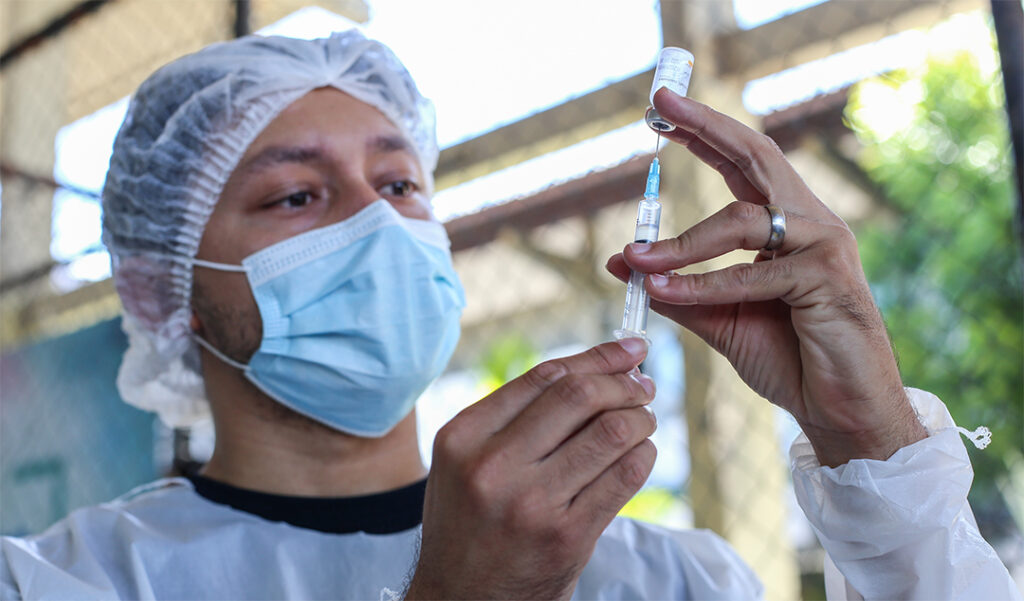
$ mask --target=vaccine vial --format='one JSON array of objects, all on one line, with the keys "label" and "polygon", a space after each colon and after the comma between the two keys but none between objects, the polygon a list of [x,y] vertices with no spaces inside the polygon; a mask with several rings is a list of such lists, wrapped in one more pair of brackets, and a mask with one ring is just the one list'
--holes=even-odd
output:
[{"label": "vaccine vial", "polygon": [[675,125],[661,117],[653,107],[654,94],[660,89],[664,87],[682,96],[686,96],[692,72],[694,56],[689,51],[676,47],[665,47],[660,51],[649,98],[652,106],[648,109],[645,115],[645,122],[653,129],[660,132],[667,132],[675,129]]}]

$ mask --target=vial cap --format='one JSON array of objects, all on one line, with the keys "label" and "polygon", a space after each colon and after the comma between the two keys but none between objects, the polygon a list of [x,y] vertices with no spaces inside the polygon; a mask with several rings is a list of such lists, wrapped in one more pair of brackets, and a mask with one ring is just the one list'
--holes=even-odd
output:
[{"label": "vial cap", "polygon": [[675,125],[661,116],[660,115],[653,106],[647,108],[645,115],[645,121],[650,128],[662,133],[669,132],[675,129]]}]

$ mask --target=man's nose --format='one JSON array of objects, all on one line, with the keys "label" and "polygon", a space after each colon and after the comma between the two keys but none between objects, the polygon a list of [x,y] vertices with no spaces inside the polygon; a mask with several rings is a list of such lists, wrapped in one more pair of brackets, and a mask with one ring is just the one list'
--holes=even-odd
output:
[{"label": "man's nose", "polygon": [[341,221],[352,216],[381,198],[380,193],[367,181],[360,179],[349,181],[338,187],[336,197],[327,216],[331,223]]}]

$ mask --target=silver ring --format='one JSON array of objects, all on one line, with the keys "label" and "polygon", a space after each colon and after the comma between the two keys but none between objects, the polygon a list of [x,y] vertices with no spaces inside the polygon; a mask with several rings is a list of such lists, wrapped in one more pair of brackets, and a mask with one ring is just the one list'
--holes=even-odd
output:
[{"label": "silver ring", "polygon": [[771,226],[769,239],[763,249],[766,251],[774,251],[781,247],[783,244],[786,233],[786,217],[782,208],[772,204],[769,204],[765,206],[770,216]]}]

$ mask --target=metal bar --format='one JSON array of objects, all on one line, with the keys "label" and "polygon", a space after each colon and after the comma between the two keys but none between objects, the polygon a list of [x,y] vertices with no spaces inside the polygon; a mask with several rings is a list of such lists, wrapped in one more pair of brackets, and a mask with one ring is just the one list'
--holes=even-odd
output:
[{"label": "metal bar", "polygon": [[808,100],[764,116],[762,128],[764,133],[772,138],[785,153],[798,148],[806,136],[817,137],[825,136],[835,139],[850,131],[844,123],[843,112],[848,101],[850,85],[830,93],[816,96]]},{"label": "metal bar", "polygon": [[654,70],[648,70],[582,96],[443,150],[440,155],[435,177],[439,180],[450,174],[497,158],[505,154],[567,134],[573,130],[625,111],[633,110],[636,122],[642,119],[643,111],[648,103],[647,97]]},{"label": "metal bar", "polygon": [[596,213],[603,207],[627,200],[637,198],[645,183],[648,168],[654,153],[635,157],[617,166],[543,190],[533,195],[482,210],[478,212],[451,220],[445,224],[451,241],[452,253],[486,244],[497,238],[501,230],[508,227],[525,231],[562,219],[588,213]]},{"label": "metal bar", "polygon": [[1011,140],[1015,157],[1015,167],[1017,198],[1017,231],[1024,244],[1024,10],[1019,0],[991,0],[991,6],[1000,57],[1011,136]]},{"label": "metal bar", "polygon": [[[920,25],[934,22],[943,16],[984,7],[986,3],[973,0],[935,0],[928,2],[908,0],[832,0],[793,13],[749,30],[738,30],[717,36],[714,42],[718,73],[740,75],[748,79],[760,77],[806,62],[831,55],[854,46],[875,41],[881,37]],[[882,27],[878,34],[864,34],[868,27]]]},{"label": "metal bar", "polygon": [[112,0],[87,0],[78,4],[62,15],[56,18],[36,32],[14,43],[0,55],[0,69],[2,69],[25,52],[60,33],[83,17],[95,11]]},{"label": "metal bar", "polygon": [[97,200],[100,200],[101,194],[96,191],[83,188],[70,184],[58,181],[53,178],[48,176],[30,173],[22,169],[9,164],[0,162],[0,178],[6,178],[10,177],[22,179],[33,185],[41,185],[54,190],[62,189],[67,190],[75,194]]},{"label": "metal bar", "polygon": [[16,276],[0,280],[0,295],[5,294],[12,290],[32,283],[47,277],[53,269],[61,264],[54,261],[50,261]]},{"label": "metal bar", "polygon": [[[73,193],[99,201],[101,195],[98,192],[59,182],[52,177],[30,173],[24,170],[6,163],[0,162],[0,178],[16,178],[24,180],[30,185],[42,186],[54,190],[63,189]],[[66,264],[54,261],[50,261],[16,276],[0,279],[0,296],[12,290],[34,282],[48,276],[54,267]],[[101,243],[84,250],[77,256],[83,256],[90,253],[105,250]]]},{"label": "metal bar", "polygon": [[68,265],[77,259],[95,253],[104,252],[108,249],[101,243],[97,243],[80,251],[70,259],[62,261],[50,261],[18,275],[0,280],[0,295],[4,294],[12,290],[31,283],[43,278],[48,277],[54,268]]},{"label": "metal bar", "polygon": [[250,0],[235,0],[234,4],[235,10],[235,16],[233,28],[233,33],[235,38],[243,37],[251,33],[251,4]]},{"label": "metal bar", "polygon": [[[754,77],[784,69],[788,58],[813,46],[817,48],[815,56],[801,55],[801,60],[825,57],[837,50],[824,43],[856,30],[880,26],[900,17],[906,26],[916,21],[927,22],[938,14],[969,9],[977,4],[984,6],[983,0],[943,0],[932,2],[877,0],[860,0],[849,2],[834,0],[790,15],[753,29],[720,34],[713,39],[721,74]],[[435,173],[436,181],[452,185],[459,182],[447,181],[451,174],[470,169],[551,139],[556,139],[574,130],[620,113],[643,109],[648,103],[647,96],[654,73],[649,70],[443,150]],[[677,2],[662,2],[663,31],[667,43],[677,43],[682,30],[678,23],[683,19],[684,4]],[[531,158],[516,155],[514,163]],[[608,127],[626,125],[608,121]],[[856,39],[850,39],[849,44],[864,43]],[[914,16],[914,20],[906,21],[908,15]]]}]

